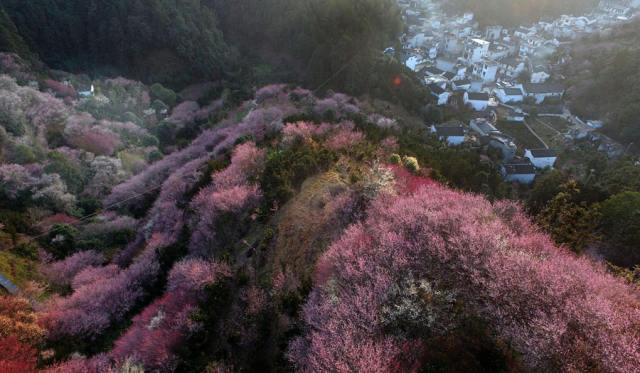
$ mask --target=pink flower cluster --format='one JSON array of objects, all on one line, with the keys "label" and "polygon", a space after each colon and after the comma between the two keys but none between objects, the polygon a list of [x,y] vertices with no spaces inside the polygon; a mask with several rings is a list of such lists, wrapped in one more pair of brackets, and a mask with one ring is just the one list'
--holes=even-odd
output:
[{"label": "pink flower cluster", "polygon": [[45,86],[57,95],[57,96],[65,98],[66,97],[75,97],[77,94],[76,90],[72,87],[51,79],[46,79],[44,82]]},{"label": "pink flower cluster", "polygon": [[283,91],[286,85],[282,84],[276,84],[274,85],[269,85],[262,88],[257,91],[255,95],[255,98],[258,103],[263,103],[266,99],[277,98]]},{"label": "pink flower cluster", "polygon": [[[75,336],[87,338],[94,338],[100,335],[109,326],[111,322],[120,320],[136,303],[145,293],[144,287],[157,276],[159,266],[155,253],[142,253],[130,267],[116,271],[111,268],[107,270],[99,270],[90,272],[94,277],[85,274],[72,295],[61,298],[53,298],[45,304],[45,309],[39,321],[49,332],[49,337],[54,340],[67,336]],[[104,277],[107,273],[111,277]]]},{"label": "pink flower cluster", "polygon": [[90,250],[76,253],[62,260],[50,264],[42,269],[43,274],[47,277],[50,282],[59,285],[70,285],[75,276],[84,269],[90,266],[94,266],[101,265],[107,261],[103,254]]},{"label": "pink flower cluster", "polygon": [[119,338],[109,356],[121,365],[128,358],[141,362],[146,369],[155,371],[170,372],[175,368],[176,360],[175,354],[177,349],[194,330],[200,327],[189,318],[191,314],[197,312],[197,305],[198,295],[206,285],[214,283],[223,278],[231,276],[231,271],[227,264],[212,263],[197,259],[188,259],[176,264],[170,273],[167,293],[161,298],[155,301],[133,319],[133,324],[124,335]]},{"label": "pink flower cluster", "polygon": [[325,146],[336,151],[351,148],[357,145],[365,140],[365,134],[359,131],[354,131],[350,129],[344,129],[339,131],[325,142]]},{"label": "pink flower cluster", "polygon": [[[635,290],[593,263],[554,246],[548,236],[540,233],[514,204],[500,203],[494,206],[481,197],[450,190],[427,181],[421,182],[411,175],[400,174],[400,195],[382,194],[372,202],[365,221],[348,228],[343,237],[333,243],[317,264],[315,287],[303,309],[306,332],[291,344],[288,356],[300,371],[319,371],[328,369],[355,371],[390,371],[397,364],[401,355],[421,348],[419,341],[404,348],[397,336],[388,334],[384,326],[383,310],[396,290],[409,279],[435,279],[434,286],[452,294],[474,316],[485,320],[497,336],[521,354],[524,364],[534,371],[588,371],[595,365],[606,371],[633,372],[640,368],[640,304]],[[418,366],[418,361],[408,361],[408,366]]]},{"label": "pink flower cluster", "polygon": [[73,146],[98,155],[112,155],[119,144],[119,138],[114,134],[109,131],[101,131],[90,129],[92,130],[86,130],[75,136],[68,139],[68,143]]},{"label": "pink flower cluster", "polygon": [[264,152],[252,143],[245,143],[238,146],[234,149],[231,164],[225,169],[212,175],[212,185],[200,191],[191,204],[198,218],[191,240],[190,246],[193,251],[205,256],[215,247],[216,239],[216,225],[221,214],[226,213],[238,214],[247,212],[256,207],[261,195],[256,185],[249,184],[248,178],[257,173],[264,163]]}]

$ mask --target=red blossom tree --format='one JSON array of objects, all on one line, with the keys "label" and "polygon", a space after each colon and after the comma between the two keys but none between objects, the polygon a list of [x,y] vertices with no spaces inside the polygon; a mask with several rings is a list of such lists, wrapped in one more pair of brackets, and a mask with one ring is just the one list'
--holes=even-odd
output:
[{"label": "red blossom tree", "polygon": [[66,97],[72,97],[77,95],[76,90],[72,87],[51,79],[46,79],[44,82],[45,86],[56,94],[57,96],[65,98]]},{"label": "red blossom tree", "polygon": [[30,345],[20,342],[16,336],[8,336],[10,337],[0,338],[0,372],[7,373],[28,373],[37,371],[36,366],[37,361],[36,350]]}]

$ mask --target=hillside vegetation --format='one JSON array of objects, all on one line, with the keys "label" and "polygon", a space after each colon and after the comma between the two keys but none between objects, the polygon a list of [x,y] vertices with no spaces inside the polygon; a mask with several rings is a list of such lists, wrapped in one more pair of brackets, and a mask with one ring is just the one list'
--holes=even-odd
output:
[{"label": "hillside vegetation", "polygon": [[599,3],[597,0],[567,0],[563,1],[543,0],[454,0],[444,2],[443,7],[447,11],[461,14],[465,12],[473,12],[475,16],[475,20],[482,25],[488,25],[497,24],[509,27],[515,27],[528,24],[535,23],[542,19],[557,18],[561,15],[566,14],[570,14],[579,15],[587,12]]},{"label": "hillside vegetation", "polygon": [[[321,98],[304,89],[280,85],[263,87],[250,100],[199,123],[183,101],[165,115],[200,128],[179,147],[166,146],[166,154],[137,172],[124,173],[100,203],[109,208],[83,221],[73,217],[74,195],[68,191],[69,215],[41,214],[55,232],[38,240],[41,281],[46,291],[37,313],[23,315],[25,329],[15,330],[1,342],[20,347],[21,353],[1,357],[23,371],[78,372],[117,372],[127,369],[188,372],[208,371],[528,371],[532,370],[579,371],[594,369],[628,372],[640,366],[638,351],[640,310],[636,288],[589,261],[551,243],[550,238],[536,228],[515,203],[499,201],[506,191],[496,170],[481,162],[475,151],[449,151],[410,117],[392,119],[370,110],[373,106],[339,93]],[[4,77],[9,93],[27,89]],[[64,126],[76,114],[66,113],[59,119]],[[22,308],[17,297],[5,301]],[[28,130],[33,122],[28,116],[23,122]],[[48,93],[27,91],[32,95],[46,97]],[[471,192],[483,192],[496,202]],[[47,352],[36,359],[36,350]]]},{"label": "hillside vegetation", "polygon": [[[93,0],[4,0],[0,3],[1,15],[8,23],[0,29],[0,46],[7,46],[3,50],[20,54],[24,58],[31,57],[33,52],[51,67],[68,71],[106,76],[124,75],[151,83],[160,82],[175,89],[208,80],[223,81],[237,89],[264,85],[270,82],[290,82],[323,89],[329,88],[358,95],[367,93],[414,108],[422,104],[424,96],[417,80],[403,64],[382,54],[383,49],[396,44],[403,27],[399,6],[392,0],[239,0],[235,1],[153,0],[121,0],[115,1]],[[403,80],[401,85],[392,84],[398,76]]]},{"label": "hillside vegetation", "polygon": [[640,114],[640,68],[637,63],[640,58],[640,52],[637,41],[640,36],[640,21],[634,21],[615,28],[609,36],[595,36],[579,43],[572,55],[573,60],[567,67],[567,74],[572,85],[569,91],[572,111],[586,119],[600,119],[606,122],[604,133],[626,145],[633,143],[637,145],[631,149],[638,152],[640,141],[640,129],[637,119]]}]

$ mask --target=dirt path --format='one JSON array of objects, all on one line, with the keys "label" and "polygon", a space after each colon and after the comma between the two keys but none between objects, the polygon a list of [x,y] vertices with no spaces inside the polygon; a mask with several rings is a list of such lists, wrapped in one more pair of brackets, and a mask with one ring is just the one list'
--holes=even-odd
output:
[{"label": "dirt path", "polygon": [[548,149],[549,147],[545,141],[530,127],[526,120],[523,121],[524,124],[531,133],[542,143],[544,147]]}]

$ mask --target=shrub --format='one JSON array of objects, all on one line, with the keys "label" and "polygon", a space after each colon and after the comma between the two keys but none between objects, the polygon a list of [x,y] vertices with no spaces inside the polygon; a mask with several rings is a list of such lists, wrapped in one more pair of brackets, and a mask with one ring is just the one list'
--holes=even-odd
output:
[{"label": "shrub", "polygon": [[150,92],[153,99],[161,100],[164,104],[165,103],[171,107],[175,106],[177,101],[177,95],[173,90],[166,88],[160,83],[155,83],[150,88]]},{"label": "shrub", "polygon": [[401,165],[402,163],[402,159],[400,155],[393,153],[389,158],[389,162],[392,164],[397,165]]},{"label": "shrub", "polygon": [[415,157],[406,156],[404,157],[403,158],[403,164],[405,168],[412,172],[418,172],[420,169],[419,163]]},{"label": "shrub", "polygon": [[78,234],[78,230],[73,226],[66,224],[54,224],[48,234],[48,241],[46,247],[45,246],[46,251],[53,255],[54,259],[62,259],[73,253],[76,249],[76,238]]},{"label": "shrub", "polygon": [[600,220],[600,224],[603,232],[608,236],[626,245],[640,247],[640,192],[624,192],[616,195],[603,202],[600,211],[601,215]]},{"label": "shrub", "polygon": [[265,164],[265,169],[260,180],[260,184],[264,197],[261,207],[261,213],[266,216],[275,205],[281,205],[289,199],[293,194],[293,188],[297,187],[308,177],[322,170],[328,169],[337,159],[336,153],[327,149],[319,149],[306,145],[300,144],[288,149],[274,152],[268,155]]}]

